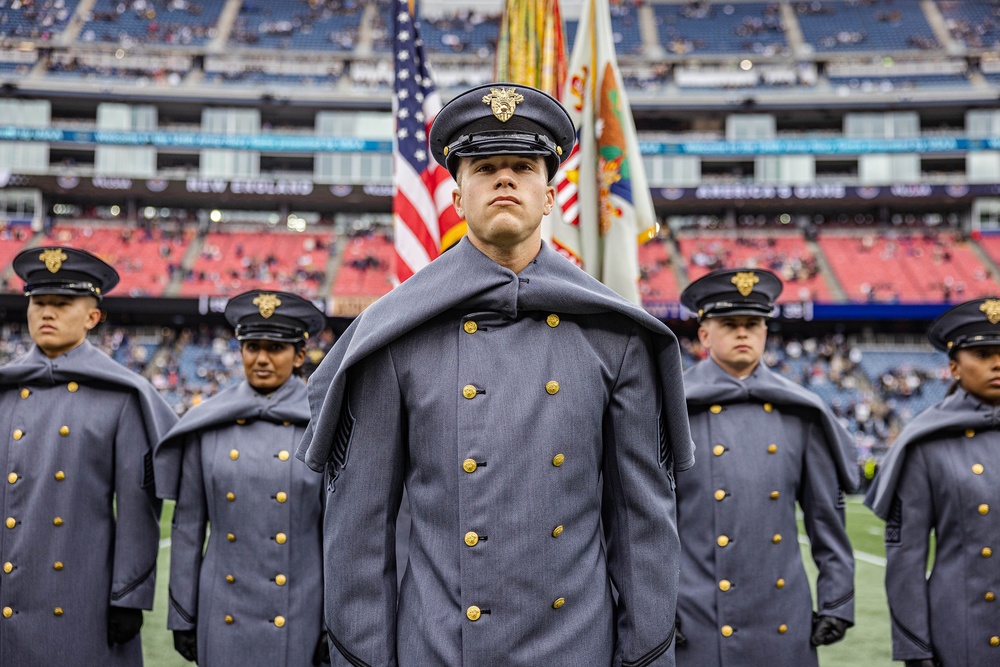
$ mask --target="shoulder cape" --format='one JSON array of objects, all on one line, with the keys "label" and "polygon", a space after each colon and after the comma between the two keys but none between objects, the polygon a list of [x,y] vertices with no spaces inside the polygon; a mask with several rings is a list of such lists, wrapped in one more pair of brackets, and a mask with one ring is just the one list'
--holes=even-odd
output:
[{"label": "shoulder cape", "polygon": [[911,445],[937,436],[964,431],[971,428],[977,431],[994,428],[1000,424],[1000,411],[980,402],[960,388],[939,403],[923,411],[904,428],[880,464],[878,472],[864,502],[880,518],[887,519],[906,455]]},{"label": "shoulder cape", "polygon": [[859,480],[856,459],[856,447],[848,432],[840,425],[827,405],[815,394],[770,370],[760,362],[748,378],[740,380],[726,373],[712,359],[706,359],[689,369],[684,376],[686,398],[689,405],[701,405],[745,402],[749,400],[792,406],[814,410],[818,413],[824,434],[837,468],[840,486],[846,492],[852,492],[858,488]]},{"label": "shoulder cape", "polygon": [[521,312],[534,311],[573,314],[617,313],[630,318],[651,332],[662,395],[664,413],[671,417],[666,425],[676,470],[685,470],[693,464],[694,448],[687,419],[678,417],[685,415],[682,370],[678,341],[668,327],[641,308],[627,301],[543,244],[534,261],[519,275],[495,263],[463,238],[457,245],[366,309],[346,330],[309,380],[308,389],[312,419],[296,455],[314,470],[322,471],[330,456],[345,394],[348,371],[358,362],[422,324],[447,311],[458,308],[490,310],[514,317]]},{"label": "shoulder cape", "polygon": [[263,420],[278,423],[289,422],[303,426],[310,420],[305,383],[293,376],[275,391],[266,395],[258,393],[245,381],[224,390],[215,396],[188,410],[169,432],[164,435],[155,448],[153,459],[157,494],[160,498],[176,499],[179,485],[184,442],[187,435],[233,424],[238,419]]},{"label": "shoulder cape", "polygon": [[[141,408],[147,440],[151,446],[159,441],[161,435],[169,430],[178,419],[172,409],[147,380],[120,365],[85,339],[79,346],[51,360],[34,346],[23,356],[0,368],[0,387],[16,386],[35,383],[43,385],[59,384],[83,380],[116,387],[135,392]],[[153,470],[144,470],[142,484],[146,486],[152,483]]]}]

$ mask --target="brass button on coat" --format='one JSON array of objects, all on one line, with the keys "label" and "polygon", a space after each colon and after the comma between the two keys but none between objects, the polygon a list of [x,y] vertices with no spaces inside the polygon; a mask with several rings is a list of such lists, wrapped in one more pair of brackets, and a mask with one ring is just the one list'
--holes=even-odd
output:
[{"label": "brass button on coat", "polygon": [[471,320],[465,322],[463,326],[465,332],[469,334],[474,334],[478,330],[478,326],[476,322]]},{"label": "brass button on coat", "polygon": [[30,395],[30,390],[26,388],[22,388],[20,392],[20,397],[23,399],[27,399]]},{"label": "brass button on coat", "polygon": [[715,491],[714,496],[717,501],[721,501],[726,497],[726,493],[723,489],[719,489]]},{"label": "brass button on coat", "polygon": [[66,425],[64,425],[60,427],[59,432],[60,436],[64,437],[69,435],[70,431],[69,427]]},{"label": "brass button on coat", "polygon": [[54,476],[57,482],[58,481],[63,481],[65,478],[65,473],[62,471],[57,471]]},{"label": "brass button on coat", "polygon": [[234,461],[238,459],[239,457],[239,451],[236,449],[232,449],[229,454],[229,457]]},{"label": "brass button on coat", "polygon": [[56,571],[60,571],[64,569],[64,564],[60,561],[56,561],[53,565],[53,569]]},{"label": "brass button on coat", "polygon": [[470,547],[473,547],[477,545],[479,540],[479,537],[477,533],[473,531],[470,531],[465,534],[464,539],[465,544]]},{"label": "brass button on coat", "polygon": [[775,500],[777,499],[781,496],[780,495],[779,491],[776,490],[771,492],[769,496],[771,500]]},{"label": "brass button on coat", "polygon": [[713,450],[713,454],[718,457],[722,455],[725,451],[725,447],[721,444],[718,444],[714,446]]},{"label": "brass button on coat", "polygon": [[58,527],[63,525],[64,521],[61,517],[55,517],[53,520],[53,525]]},{"label": "brass button on coat", "polygon": [[67,390],[72,393],[72,392],[76,392],[79,388],[79,384],[74,381],[72,381],[67,384]]},{"label": "brass button on coat", "polygon": [[286,575],[282,574],[278,574],[275,578],[276,585],[280,586],[284,586],[287,581]]},{"label": "brass button on coat", "polygon": [[286,450],[282,450],[278,452],[278,457],[280,461],[286,461],[289,459],[290,455],[288,451]]},{"label": "brass button on coat", "polygon": [[53,611],[54,615],[57,616],[62,616],[64,612],[62,608],[60,607],[55,607]]},{"label": "brass button on coat", "polygon": [[763,406],[764,411],[769,413],[773,411],[773,405],[770,403],[764,403]]},{"label": "brass button on coat", "polygon": [[560,386],[558,382],[554,381],[549,381],[545,387],[547,394],[554,395],[559,392]]},{"label": "brass button on coat", "polygon": [[553,537],[558,537],[563,533],[564,529],[563,525],[558,525],[553,529],[552,534]]},{"label": "brass button on coat", "polygon": [[287,493],[282,491],[281,491],[277,493],[275,498],[278,503],[285,503],[287,499]]},{"label": "brass button on coat", "polygon": [[562,607],[565,603],[565,598],[560,597],[555,600],[552,605],[554,609],[558,609]]},{"label": "brass button on coat", "polygon": [[719,583],[719,589],[724,592],[730,591],[731,586],[731,581],[723,579]]},{"label": "brass button on coat", "polygon": [[981,550],[981,554],[983,558],[988,558],[992,556],[992,549],[989,547],[985,547]]},{"label": "brass button on coat", "polygon": [[730,541],[727,535],[720,535],[717,539],[717,543],[719,547],[724,547],[728,545]]},{"label": "brass button on coat", "polygon": [[467,608],[466,614],[467,618],[471,621],[476,621],[480,618],[481,614],[481,609],[477,606],[474,605]]},{"label": "brass button on coat", "polygon": [[992,636],[990,639],[990,646],[992,647],[996,647],[1000,646],[1000,636]]},{"label": "brass button on coat", "polygon": [[15,440],[19,440],[23,437],[24,433],[21,429],[17,429],[13,431],[13,439]]},{"label": "brass button on coat", "polygon": [[227,533],[227,540],[230,542],[235,542],[236,538],[235,534],[231,533]]},{"label": "brass button on coat", "polygon": [[463,387],[462,394],[466,399],[472,399],[476,397],[477,391],[474,385],[469,384]]},{"label": "brass button on coat", "polygon": [[965,435],[967,438],[971,438],[975,436],[975,430],[970,428],[965,431]]},{"label": "brass button on coat", "polygon": [[8,475],[7,479],[10,484],[13,484],[17,482],[18,478],[18,477],[17,473],[13,472],[12,472]]},{"label": "brass button on coat", "polygon": [[560,317],[556,314],[551,314],[546,317],[546,322],[549,327],[553,328],[557,327],[560,323]]},{"label": "brass button on coat", "polygon": [[14,528],[16,524],[16,520],[12,517],[8,517],[5,523],[6,527],[10,529]]},{"label": "brass button on coat", "polygon": [[562,465],[565,459],[564,454],[560,453],[553,457],[552,462],[553,466],[558,467]]},{"label": "brass button on coat", "polygon": [[226,496],[227,500],[231,502],[235,501],[236,497],[234,492],[227,492]]},{"label": "brass button on coat", "polygon": [[470,458],[463,461],[462,467],[465,472],[470,473],[475,472],[478,466],[476,461]]},{"label": "brass button on coat", "polygon": [[283,421],[282,425],[286,427],[290,426],[292,422],[288,421]]},{"label": "brass button on coat", "polygon": [[775,544],[779,544],[782,540],[782,536],[779,534],[775,534],[772,538],[772,542]]},{"label": "brass button on coat", "polygon": [[733,628],[728,625],[723,625],[720,630],[721,634],[725,637],[730,637],[733,633]]},{"label": "brass button on coat", "polygon": [[778,628],[778,633],[780,634],[784,634],[786,633],[788,628],[786,624],[780,624]]},{"label": "brass button on coat", "polygon": [[279,544],[283,544],[287,542],[287,537],[285,533],[279,533],[281,532],[277,533],[275,537],[275,541]]},{"label": "brass button on coat", "polygon": [[226,624],[233,624],[234,620],[233,616],[227,614],[224,618]]},{"label": "brass button on coat", "polygon": [[235,582],[235,578],[232,574],[227,574],[225,578],[228,583],[233,583]]},{"label": "brass button on coat", "polygon": [[767,448],[767,452],[770,454],[774,454],[776,453],[778,449],[777,445],[772,443]]},{"label": "brass button on coat", "polygon": [[13,570],[13,566],[11,562],[5,562],[3,566],[3,570],[4,572],[9,574]]},{"label": "brass button on coat", "polygon": [[286,620],[283,616],[279,615],[275,617],[273,622],[276,627],[280,628],[284,627]]},{"label": "brass button on coat", "polygon": [[775,586],[779,589],[783,588],[785,584],[785,580],[783,578],[779,578],[776,582]]},{"label": "brass button on coat", "polygon": [[712,414],[717,414],[721,413],[722,409],[722,406],[718,404],[713,404],[709,409]]},{"label": "brass button on coat", "polygon": [[244,418],[240,418],[236,420],[236,424],[239,425],[245,425],[247,422],[248,421]]},{"label": "brass button on coat", "polygon": [[978,511],[979,513],[984,516],[988,514],[990,509],[988,504],[979,504]]},{"label": "brass button on coat", "polygon": [[[976,463],[971,468],[973,473],[977,475],[981,475],[984,471],[984,467],[981,463]],[[17,438],[16,431],[15,433],[15,440]]]},{"label": "brass button on coat", "polygon": [[990,602],[996,601],[995,600],[995,595],[992,591],[988,591],[990,592],[985,593],[984,597],[985,601]]},{"label": "brass button on coat", "polygon": [[4,617],[6,618],[10,618],[13,614],[13,610],[10,606],[5,606],[2,611]]}]

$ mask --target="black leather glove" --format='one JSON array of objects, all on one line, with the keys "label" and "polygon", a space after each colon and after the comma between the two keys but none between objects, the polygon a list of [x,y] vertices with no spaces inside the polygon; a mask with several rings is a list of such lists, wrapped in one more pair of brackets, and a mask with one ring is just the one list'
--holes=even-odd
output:
[{"label": "black leather glove", "polygon": [[331,660],[329,646],[327,639],[327,634],[325,631],[321,633],[313,654],[312,661],[312,665],[317,666],[324,664],[330,664]]},{"label": "black leather glove", "polygon": [[849,626],[847,621],[831,616],[820,615],[814,621],[813,626],[813,630],[810,642],[813,646],[829,645],[843,639]]},{"label": "black leather glove", "polygon": [[174,648],[185,660],[197,663],[198,652],[197,649],[197,639],[196,630],[174,630],[173,634]]},{"label": "black leather glove", "polygon": [[937,667],[938,664],[936,660],[932,659],[912,659],[910,660],[905,660],[905,667]]},{"label": "black leather glove", "polygon": [[127,643],[138,635],[143,623],[143,617],[142,610],[138,609],[119,607],[109,607],[108,616],[108,646]]},{"label": "black leather glove", "polygon": [[685,636],[682,633],[680,627],[680,622],[679,617],[675,617],[675,634],[674,641],[675,647],[681,647],[685,646],[687,641]]}]

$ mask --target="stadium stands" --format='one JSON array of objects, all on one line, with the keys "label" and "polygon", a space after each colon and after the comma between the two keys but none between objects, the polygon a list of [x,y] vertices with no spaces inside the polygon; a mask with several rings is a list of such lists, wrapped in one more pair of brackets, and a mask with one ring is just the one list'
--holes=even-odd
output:
[{"label": "stadium stands", "polygon": [[329,233],[306,234],[256,230],[258,231],[215,231],[205,236],[200,253],[190,270],[186,271],[179,295],[185,297],[208,295],[233,295],[255,288],[291,291],[308,298],[317,298],[319,287],[323,281],[334,237]]},{"label": "stadium stands", "polygon": [[666,52],[675,55],[692,55],[712,53],[722,54],[775,55],[787,52],[788,46],[781,18],[779,2],[724,3],[695,2],[682,4],[653,4],[660,42]]},{"label": "stadium stands", "polygon": [[0,39],[30,39],[49,42],[64,30],[76,10],[79,0],[43,0],[35,2],[0,2]]},{"label": "stadium stands", "polygon": [[229,38],[230,46],[269,49],[313,50],[351,52],[357,44],[362,12],[361,2],[353,0],[259,0],[243,2]]},{"label": "stadium stands", "polygon": [[383,233],[357,235],[344,243],[342,254],[342,263],[332,290],[334,297],[377,297],[385,294],[393,287],[392,278],[394,271],[394,252],[392,240]]},{"label": "stadium stands", "polygon": [[937,0],[936,4],[947,25],[952,38],[961,41],[968,49],[996,49],[1000,44],[1000,7],[997,3],[979,0]]},{"label": "stadium stands", "polygon": [[131,0],[127,2],[112,0],[96,0],[80,33],[80,41],[89,42],[134,44],[165,44],[179,46],[190,46],[203,45],[214,36],[214,29],[226,0]]},{"label": "stadium stands", "polygon": [[[14,227],[3,227],[0,231],[0,272],[9,267],[14,257],[25,247],[25,243],[31,238],[31,231],[22,225]],[[11,272],[10,276],[4,284],[0,286],[0,291],[19,292],[24,283]]]},{"label": "stadium stands", "polygon": [[950,234],[918,234],[890,232],[882,235],[871,234],[846,236],[822,235],[818,241],[834,273],[843,286],[848,299],[856,301],[887,302],[957,302],[996,292],[996,284],[966,241],[957,240]]},{"label": "stadium stands", "polygon": [[664,239],[656,238],[638,247],[638,254],[640,277],[640,297],[646,301],[669,300],[677,300],[680,291],[678,287],[673,268],[673,261],[669,243]]},{"label": "stadium stands", "polygon": [[890,0],[868,0],[861,2],[854,0],[813,0],[813,2],[795,2],[797,17],[804,39],[818,52],[883,51],[898,51],[940,49],[939,44],[918,2],[894,2]]}]

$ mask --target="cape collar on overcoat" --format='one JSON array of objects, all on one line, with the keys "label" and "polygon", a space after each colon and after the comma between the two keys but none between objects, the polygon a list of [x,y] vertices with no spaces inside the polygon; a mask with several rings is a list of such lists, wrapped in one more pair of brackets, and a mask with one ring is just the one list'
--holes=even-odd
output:
[{"label": "cape collar on overcoat", "polygon": [[347,329],[307,383],[312,419],[296,454],[313,469],[321,472],[329,460],[345,394],[348,370],[364,358],[438,315],[454,309],[494,311],[513,318],[520,313],[532,311],[572,314],[616,313],[627,316],[652,332],[655,359],[659,372],[664,414],[670,417],[665,425],[671,445],[675,469],[684,470],[693,465],[693,448],[684,403],[681,362],[677,340],[668,327],[641,308],[627,301],[543,244],[536,258],[519,275],[496,263],[463,238],[457,245],[366,309]]},{"label": "cape collar on overcoat", "polygon": [[687,401],[689,405],[723,404],[753,401],[806,408],[818,412],[827,443],[837,468],[841,488],[846,492],[852,492],[857,488],[859,480],[856,459],[856,448],[848,433],[838,422],[828,406],[815,394],[770,370],[761,361],[748,377],[742,380],[727,373],[710,358],[696,364],[685,373],[684,380]]},{"label": "cape collar on overcoat", "polygon": [[[23,356],[0,368],[0,387],[36,384],[47,386],[83,380],[135,391],[142,411],[143,421],[148,442],[153,444],[176,423],[177,417],[171,408],[147,380],[117,363],[85,339],[80,345],[53,359],[49,358],[35,345]],[[152,467],[143,472],[142,485],[146,486],[152,482]]]},{"label": "cape collar on overcoat", "polygon": [[997,428],[1000,424],[1000,407],[987,405],[959,388],[939,403],[923,411],[904,428],[880,464],[878,473],[865,499],[865,504],[884,520],[888,518],[899,477],[909,446],[938,435],[963,432],[970,428],[977,431]]},{"label": "cape collar on overcoat", "polygon": [[261,420],[279,423],[289,422],[303,426],[310,420],[305,382],[296,377],[291,377],[271,394],[262,394],[253,389],[246,380],[228,388],[200,404],[189,409],[172,429],[161,438],[154,451],[154,467],[158,497],[176,499],[180,477],[184,438],[187,434],[210,430],[214,428],[233,425],[237,419]]}]

